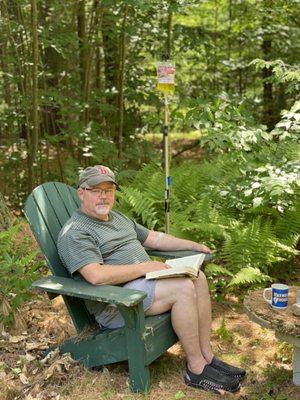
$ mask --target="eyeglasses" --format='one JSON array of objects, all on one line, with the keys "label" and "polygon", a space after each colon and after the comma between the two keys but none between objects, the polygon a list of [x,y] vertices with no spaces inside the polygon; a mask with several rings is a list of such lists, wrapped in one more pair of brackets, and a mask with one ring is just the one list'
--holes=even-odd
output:
[{"label": "eyeglasses", "polygon": [[98,189],[94,188],[96,189],[90,188],[83,188],[88,191],[90,191],[93,195],[97,195],[95,196],[102,194],[100,195],[112,196],[114,194],[115,190],[116,189]]}]

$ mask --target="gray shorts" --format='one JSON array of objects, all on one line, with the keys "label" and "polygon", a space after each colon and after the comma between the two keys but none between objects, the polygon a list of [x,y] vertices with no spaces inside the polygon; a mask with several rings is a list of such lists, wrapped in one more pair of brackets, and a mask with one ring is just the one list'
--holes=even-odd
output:
[{"label": "gray shorts", "polygon": [[[95,315],[95,318],[99,325],[101,329],[109,328],[114,329],[124,326],[124,320],[118,310],[116,305],[110,303],[99,315]],[[143,291],[147,293],[147,297],[143,301],[143,305],[144,311],[148,310],[151,306],[154,299],[154,295],[156,280],[147,280],[144,278],[140,278],[127,283],[122,287]]]}]

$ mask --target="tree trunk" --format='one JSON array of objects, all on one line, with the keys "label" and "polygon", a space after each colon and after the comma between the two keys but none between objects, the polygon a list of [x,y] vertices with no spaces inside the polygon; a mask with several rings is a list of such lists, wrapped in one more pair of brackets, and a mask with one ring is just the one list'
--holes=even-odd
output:
[{"label": "tree trunk", "polygon": [[90,119],[90,105],[89,103],[90,99],[91,81],[92,61],[94,60],[95,44],[97,29],[99,29],[99,25],[102,17],[101,12],[103,11],[103,7],[98,5],[98,0],[94,0],[90,14],[89,22],[88,27],[88,34],[86,34],[86,54],[85,71],[83,93],[83,99],[84,103],[89,106],[84,108],[83,121],[85,126],[87,125]]},{"label": "tree trunk", "polygon": [[15,219],[14,215],[11,212],[7,206],[5,202],[5,200],[1,192],[0,193],[0,231],[2,231],[8,229],[13,223]]},{"label": "tree trunk", "polygon": [[119,61],[118,50],[119,43],[116,28],[116,17],[110,8],[106,8],[103,13],[103,21],[101,26],[103,42],[104,60],[105,88],[111,95],[106,96],[107,101],[113,108],[106,117],[107,132],[116,142],[118,138],[118,125],[117,121],[118,101],[118,94],[116,90],[111,90],[118,88],[118,59]]},{"label": "tree trunk", "polygon": [[[269,68],[263,68],[262,72],[263,86],[263,122],[268,128],[270,131],[273,127],[273,118],[274,114],[273,105],[273,86],[269,79],[272,77],[272,70]],[[262,48],[264,56],[264,60],[269,60],[271,51],[271,43],[272,43],[270,39],[264,39],[262,44]]]},{"label": "tree trunk", "polygon": [[85,82],[86,71],[87,55],[86,31],[86,27],[85,6],[85,0],[78,0],[77,23],[78,36],[79,58],[80,75],[81,79],[81,85],[82,93],[84,92]]},{"label": "tree trunk", "polygon": [[170,3],[168,12],[167,31],[167,53],[166,55],[167,59],[171,59],[172,55],[172,40],[173,18],[172,3],[171,1]]},{"label": "tree trunk", "polygon": [[217,46],[218,42],[217,38],[218,34],[218,30],[219,8],[218,10],[219,5],[218,0],[214,0],[214,22],[213,43],[213,47],[214,45],[213,52],[213,56],[212,77],[212,90],[213,94],[216,94],[217,90],[216,83],[217,63],[218,62],[217,57]]},{"label": "tree trunk", "polygon": [[[36,161],[36,156],[38,148],[39,138],[39,121],[38,98],[38,68],[39,60],[38,37],[38,28],[37,9],[37,5],[36,0],[31,0],[31,8],[32,48],[32,63],[33,61],[32,70],[32,128],[30,156],[29,159],[33,166]],[[29,191],[31,191],[34,183],[34,176],[29,181]]]},{"label": "tree trunk", "polygon": [[28,180],[28,191],[31,192],[35,182],[35,178],[34,173],[35,169],[36,157],[39,139],[39,127],[38,94],[38,65],[39,61],[38,38],[37,5],[36,0],[31,0],[31,22],[32,44],[32,60],[31,83],[31,92],[32,108],[30,122],[30,126],[27,130],[28,133],[27,138],[27,152]]},{"label": "tree trunk", "polygon": [[[268,130],[273,129],[274,125],[274,119],[275,111],[273,97],[273,86],[271,80],[272,76],[272,72],[271,68],[263,68],[262,72],[263,90],[263,109],[262,122],[267,126]],[[263,59],[266,61],[270,61],[272,58],[272,42],[271,35],[268,31],[270,26],[272,23],[272,0],[264,0],[263,4],[262,27],[263,32],[264,30],[262,46]]]},{"label": "tree trunk", "polygon": [[126,5],[124,9],[124,13],[123,17],[121,33],[120,38],[119,64],[118,94],[118,102],[119,118],[118,141],[118,154],[120,158],[122,154],[123,131],[124,123],[124,73],[125,69],[126,51],[126,25],[128,13],[128,6]]},{"label": "tree trunk", "polygon": [[[231,50],[232,30],[233,15],[232,8],[232,0],[229,0],[228,3],[228,23],[227,42],[227,57],[229,64],[230,65],[231,55]],[[232,75],[232,72],[230,67],[229,66],[229,70],[227,74],[226,90],[228,93],[230,89],[230,83]]]}]

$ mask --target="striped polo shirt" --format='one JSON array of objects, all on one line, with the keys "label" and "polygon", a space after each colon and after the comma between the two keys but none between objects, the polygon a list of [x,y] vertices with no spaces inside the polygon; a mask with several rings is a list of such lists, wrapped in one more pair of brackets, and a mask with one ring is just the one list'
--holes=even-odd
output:
[{"label": "striped polo shirt", "polygon": [[[59,234],[57,243],[59,255],[63,263],[74,279],[82,277],[77,270],[86,265],[93,263],[116,265],[123,264],[137,264],[143,262],[150,261],[150,257],[146,252],[142,245],[149,233],[148,229],[136,223],[119,212],[115,211],[109,212],[109,221],[103,221],[87,215],[77,209],[63,227]],[[98,303],[88,301],[86,303],[90,312],[96,315],[106,307]]]}]

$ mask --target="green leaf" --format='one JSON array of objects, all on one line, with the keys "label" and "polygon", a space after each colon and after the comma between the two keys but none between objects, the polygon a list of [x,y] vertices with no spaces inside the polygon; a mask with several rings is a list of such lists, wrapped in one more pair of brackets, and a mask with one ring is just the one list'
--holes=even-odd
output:
[{"label": "green leaf", "polygon": [[219,265],[213,263],[209,263],[209,264],[205,266],[205,273],[208,274],[225,275],[227,275],[233,277],[232,271],[231,273],[228,269]]},{"label": "green leaf", "polygon": [[273,281],[271,277],[267,275],[262,273],[258,268],[248,267],[246,267],[241,269],[229,283],[228,285],[229,287],[234,286],[247,285],[255,283],[260,283],[269,281]]},{"label": "green leaf", "polygon": [[183,391],[179,391],[175,394],[174,399],[178,400],[184,398],[186,396],[184,392]]}]

